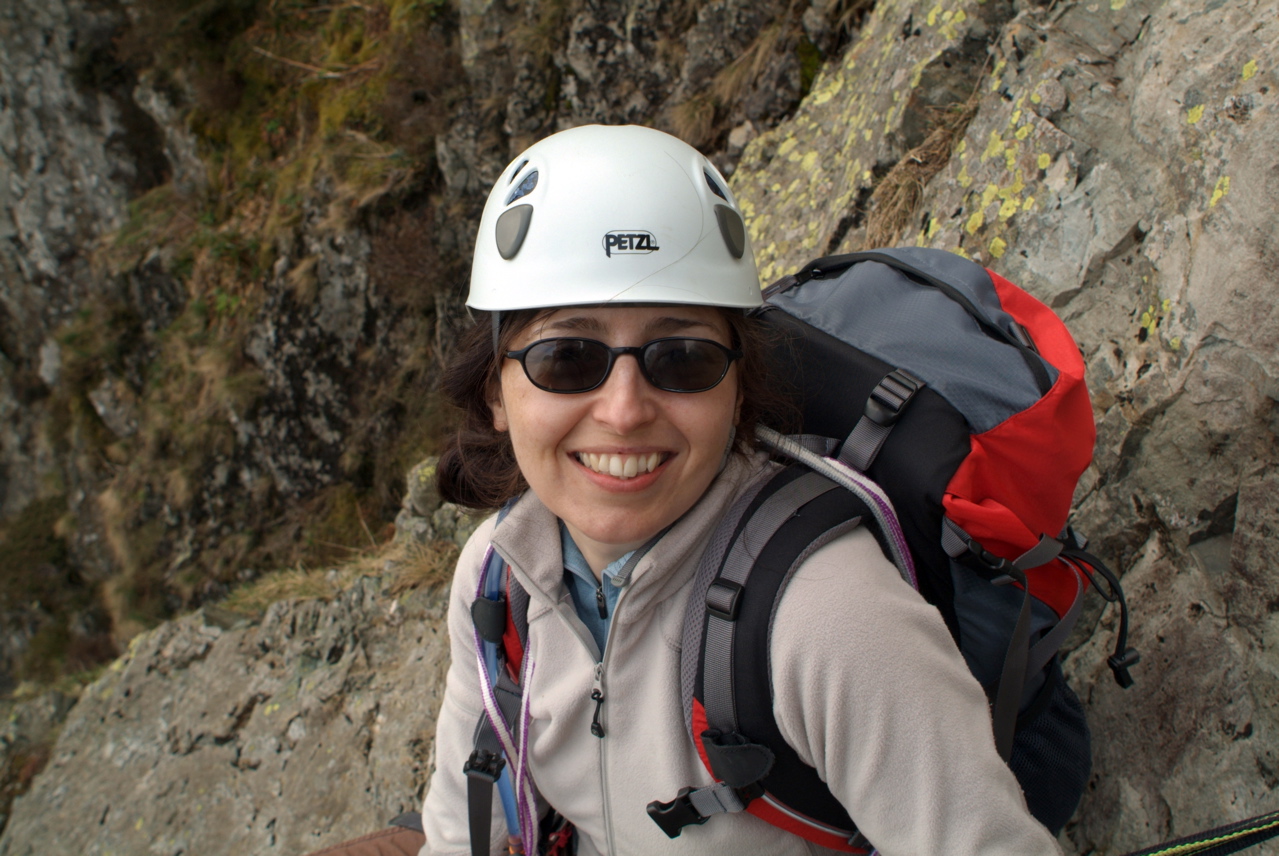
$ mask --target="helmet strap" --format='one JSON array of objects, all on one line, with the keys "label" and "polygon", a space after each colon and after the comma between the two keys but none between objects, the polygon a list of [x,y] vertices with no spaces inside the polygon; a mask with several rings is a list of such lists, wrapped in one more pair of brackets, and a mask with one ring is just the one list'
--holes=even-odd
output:
[{"label": "helmet strap", "polygon": [[499,351],[500,327],[500,311],[492,311],[491,316],[492,341],[494,356],[500,356]]}]

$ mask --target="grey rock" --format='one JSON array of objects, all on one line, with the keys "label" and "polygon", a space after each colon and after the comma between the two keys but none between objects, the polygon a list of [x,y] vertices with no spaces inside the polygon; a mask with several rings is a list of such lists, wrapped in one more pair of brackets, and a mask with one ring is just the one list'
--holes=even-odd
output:
[{"label": "grey rock", "polygon": [[440,506],[440,497],[436,484],[436,470],[439,458],[432,456],[415,465],[406,477],[406,492],[403,505],[405,509],[409,509],[419,516],[428,517]]},{"label": "grey rock", "polygon": [[129,437],[137,433],[138,421],[136,406],[136,397],[128,385],[117,379],[106,377],[95,388],[89,391],[88,397],[99,417],[111,432],[121,438]]},{"label": "grey rock", "polygon": [[[975,118],[947,165],[929,182],[901,241],[963,252],[1022,284],[1064,316],[1084,355],[1099,428],[1096,458],[1076,494],[1075,524],[1122,576],[1134,617],[1131,643],[1144,654],[1132,690],[1120,691],[1106,668],[1116,617],[1093,606],[1065,668],[1084,698],[1095,738],[1094,778],[1065,841],[1074,852],[1122,852],[1271,809],[1276,778],[1275,624],[1274,475],[1279,459],[1275,420],[1278,268],[1272,236],[1279,227],[1276,156],[1267,141],[1279,132],[1274,72],[1260,70],[1279,44],[1279,27],[1247,0],[1203,6],[1172,0],[1025,9],[991,45],[993,61]],[[947,50],[938,37],[962,38],[972,19],[904,6],[870,23],[838,68],[826,68],[795,120],[749,144],[732,184],[749,211],[766,280],[825,250],[861,248],[858,193],[872,164],[894,162],[893,146],[880,138],[904,132],[913,79],[876,66],[873,58],[908,14],[924,28],[897,48],[892,68],[926,71]]]},{"label": "grey rock", "polygon": [[164,162],[148,136],[128,137],[126,129],[138,108],[117,92],[86,92],[77,86],[71,70],[88,59],[94,47],[110,39],[121,13],[76,0],[45,2],[14,0],[0,12],[0,180],[0,347],[7,359],[0,364],[6,382],[0,389],[4,430],[0,432],[0,516],[11,517],[39,495],[41,483],[58,473],[60,461],[43,447],[42,428],[48,410],[41,400],[60,363],[48,349],[49,334],[79,309],[98,286],[86,252],[98,237],[122,224],[129,193],[153,180]]},{"label": "grey rock", "polygon": [[34,853],[44,849],[43,841],[86,854],[185,850],[300,854],[383,827],[394,815],[417,806],[430,769],[429,744],[448,657],[442,627],[443,593],[416,593],[400,601],[381,595],[378,582],[368,578],[334,602],[305,601],[276,604],[258,625],[223,629],[201,612],[138,637],[127,655],[85,692],[66,720],[54,755],[28,795],[20,797],[0,844],[0,854]]}]

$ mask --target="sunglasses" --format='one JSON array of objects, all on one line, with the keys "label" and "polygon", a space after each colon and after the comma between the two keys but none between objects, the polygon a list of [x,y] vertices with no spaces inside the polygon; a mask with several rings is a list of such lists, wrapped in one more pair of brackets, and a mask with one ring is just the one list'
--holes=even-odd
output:
[{"label": "sunglasses", "polygon": [[641,373],[648,382],[659,390],[682,393],[702,392],[715,387],[726,375],[730,364],[743,354],[708,339],[675,337],[655,339],[640,346],[614,347],[593,339],[562,337],[539,340],[520,350],[507,352],[505,356],[520,362],[528,379],[538,388],[550,392],[567,394],[588,392],[597,388],[605,382],[619,356],[629,354],[636,357]]}]

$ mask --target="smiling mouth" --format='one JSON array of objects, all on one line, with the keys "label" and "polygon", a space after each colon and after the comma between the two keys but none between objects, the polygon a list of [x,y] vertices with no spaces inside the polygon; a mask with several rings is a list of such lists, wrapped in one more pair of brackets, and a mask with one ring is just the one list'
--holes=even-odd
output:
[{"label": "smiling mouth", "polygon": [[576,455],[578,461],[592,471],[622,479],[628,479],[654,471],[666,458],[668,454],[655,452],[645,455],[618,455],[614,454],[578,453]]}]

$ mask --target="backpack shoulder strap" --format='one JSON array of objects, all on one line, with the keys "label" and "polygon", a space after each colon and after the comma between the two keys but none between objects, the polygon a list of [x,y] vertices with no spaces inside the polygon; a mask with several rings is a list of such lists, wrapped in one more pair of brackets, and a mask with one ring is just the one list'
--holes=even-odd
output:
[{"label": "backpack shoulder strap", "polygon": [[[770,627],[775,607],[794,572],[811,553],[865,521],[878,534],[873,515],[862,497],[805,466],[791,465],[749,491],[725,517],[704,556],[690,603],[684,641],[683,693],[693,741],[718,783],[702,790],[686,789],[670,802],[653,801],[647,811],[671,838],[686,825],[703,822],[713,814],[745,810],[820,845],[850,852],[865,852],[865,843],[838,800],[786,742],[772,714],[769,663]],[[698,660],[693,668],[687,661],[690,650]],[[801,814],[787,805],[803,805]]]},{"label": "backpack shoulder strap", "polygon": [[[491,544],[485,556],[477,593],[470,610],[475,631],[479,677],[485,709],[476,725],[473,751],[462,769],[467,778],[468,816],[472,855],[479,856],[488,852],[491,828],[492,794],[495,785],[502,800],[510,840],[519,840],[522,828],[530,833],[535,826],[527,817],[521,821],[533,799],[531,783],[518,780],[519,796],[512,786],[507,760],[513,758],[515,723],[519,723],[524,699],[520,680],[528,629],[527,615],[529,597],[510,572],[509,567]],[[509,508],[509,504],[498,514],[499,525]]]}]

